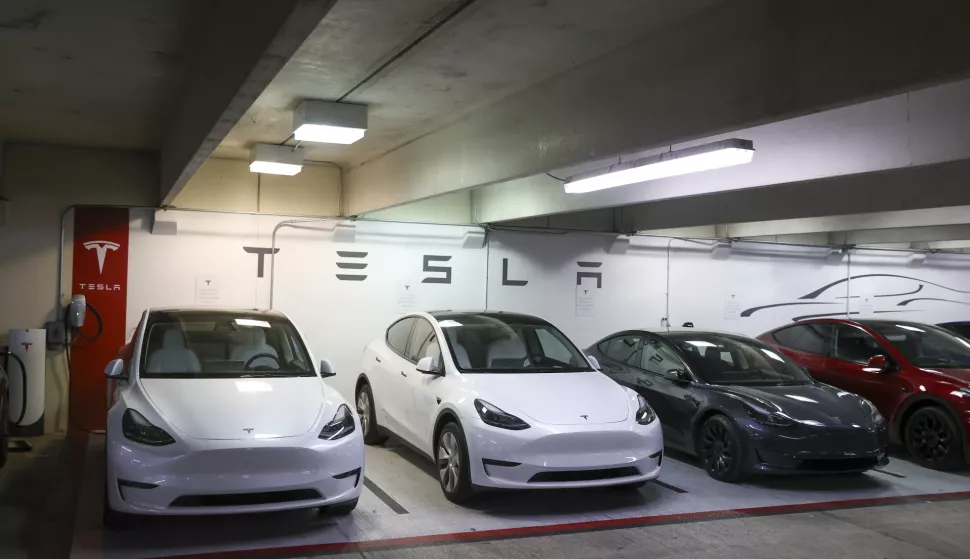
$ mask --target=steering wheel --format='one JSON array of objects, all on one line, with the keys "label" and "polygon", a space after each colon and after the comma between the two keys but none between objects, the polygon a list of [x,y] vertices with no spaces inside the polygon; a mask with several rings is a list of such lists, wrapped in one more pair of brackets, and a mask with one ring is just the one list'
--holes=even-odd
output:
[{"label": "steering wheel", "polygon": [[277,356],[272,354],[266,353],[259,353],[254,355],[246,362],[244,366],[244,370],[256,370],[262,368],[262,370],[271,370],[270,366],[261,365],[254,369],[249,369],[254,361],[260,358],[267,357],[273,359],[277,365],[277,369],[279,369],[281,364]]}]

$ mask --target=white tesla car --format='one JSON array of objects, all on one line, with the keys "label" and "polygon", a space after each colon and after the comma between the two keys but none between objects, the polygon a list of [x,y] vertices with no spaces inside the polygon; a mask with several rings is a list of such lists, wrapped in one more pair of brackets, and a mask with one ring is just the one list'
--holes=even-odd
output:
[{"label": "white tesla car", "polygon": [[123,525],[134,515],[226,514],[317,507],[335,514],[347,514],[355,507],[362,488],[364,451],[361,427],[344,399],[322,379],[334,374],[327,359],[317,368],[299,332],[285,315],[274,311],[187,310],[155,309],[145,312],[131,343],[125,349],[125,359],[112,360],[105,372],[112,381],[106,440],[107,467],[104,518],[106,526]]},{"label": "white tesla car", "polygon": [[617,485],[637,488],[660,474],[663,446],[661,430],[655,414],[643,398],[600,373],[595,359],[585,357],[559,330],[544,320],[522,314],[437,312],[413,314],[394,322],[382,337],[365,348],[363,371],[357,382],[356,403],[367,444],[380,444],[389,430],[437,462],[440,486],[448,499],[459,503],[470,498],[475,487],[512,488],[555,488]]}]

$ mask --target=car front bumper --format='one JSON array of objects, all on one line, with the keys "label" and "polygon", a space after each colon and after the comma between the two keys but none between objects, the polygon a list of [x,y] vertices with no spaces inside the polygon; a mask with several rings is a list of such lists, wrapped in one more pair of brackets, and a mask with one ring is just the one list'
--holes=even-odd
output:
[{"label": "car front bumper", "polygon": [[466,418],[463,425],[469,453],[471,480],[474,485],[481,487],[527,489],[611,486],[650,480],[659,477],[663,455],[663,441],[659,420],[647,425],[640,425],[632,421],[612,424],[555,426],[535,425],[519,432],[486,425],[477,418]]},{"label": "car front bumper", "polygon": [[769,427],[752,421],[744,424],[744,431],[748,434],[747,470],[755,472],[778,474],[793,473],[829,473],[860,472],[888,463],[887,453],[889,442],[888,427],[884,424],[879,426],[834,428],[798,426],[786,427]]},{"label": "car front bumper", "polygon": [[112,509],[124,513],[154,515],[228,514],[284,510],[324,506],[351,501],[359,497],[364,481],[364,448],[359,426],[353,434],[335,441],[322,440],[313,435],[274,439],[249,439],[220,441],[184,440],[166,447],[151,447],[132,442],[120,436],[110,437],[107,444],[107,500]]}]

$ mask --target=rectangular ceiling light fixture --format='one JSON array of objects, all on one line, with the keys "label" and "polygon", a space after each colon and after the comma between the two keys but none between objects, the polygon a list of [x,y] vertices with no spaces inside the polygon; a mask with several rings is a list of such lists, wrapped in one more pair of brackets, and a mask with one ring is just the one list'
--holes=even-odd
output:
[{"label": "rectangular ceiling light fixture", "polygon": [[251,150],[251,162],[249,168],[251,172],[260,173],[292,176],[297,174],[301,171],[304,160],[304,154],[300,148],[270,144],[256,144]]},{"label": "rectangular ceiling light fixture", "polygon": [[341,144],[351,144],[364,137],[367,127],[367,105],[362,105],[314,100],[304,100],[295,110],[293,118],[293,134],[296,141]]},{"label": "rectangular ceiling light fixture", "polygon": [[749,163],[752,159],[754,152],[753,144],[750,140],[736,139],[730,139],[665,153],[658,155],[616,164],[609,167],[580,174],[567,178],[564,186],[565,192],[573,194],[585,193],[620,186]]}]

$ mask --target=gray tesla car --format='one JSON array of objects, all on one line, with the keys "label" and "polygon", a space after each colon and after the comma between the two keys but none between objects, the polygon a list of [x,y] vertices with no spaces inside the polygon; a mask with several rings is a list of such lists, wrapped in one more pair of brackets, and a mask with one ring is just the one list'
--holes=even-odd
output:
[{"label": "gray tesla car", "polygon": [[586,350],[598,360],[605,374],[643,395],[659,416],[667,446],[699,457],[710,476],[721,481],[737,481],[750,473],[861,472],[887,462],[888,431],[886,422],[869,400],[816,381],[783,353],[757,340],[743,336],[690,330],[667,332],[632,330],[612,334]]}]

